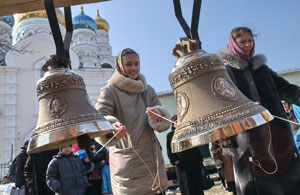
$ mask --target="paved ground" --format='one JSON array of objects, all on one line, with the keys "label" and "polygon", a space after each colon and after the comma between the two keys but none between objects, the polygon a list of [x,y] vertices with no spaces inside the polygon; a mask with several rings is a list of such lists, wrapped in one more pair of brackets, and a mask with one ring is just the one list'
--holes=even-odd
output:
[{"label": "paved ground", "polygon": [[215,181],[215,186],[209,190],[205,191],[205,195],[231,195],[233,194],[227,191],[222,189],[221,186],[220,182],[218,180],[216,183]]},{"label": "paved ground", "polygon": [[[215,181],[215,186],[209,190],[204,191],[204,194],[207,195],[231,195],[233,194],[227,191],[222,189],[221,186],[220,181]],[[166,195],[175,195],[172,193],[166,193]],[[176,193],[176,195],[181,195],[181,193]]]},{"label": "paved ground", "polygon": [[[221,186],[220,181],[215,181],[215,183],[214,187],[209,190],[207,190],[203,193],[206,195],[232,195],[232,193],[226,192],[228,191],[222,189]],[[9,184],[1,184],[0,187],[0,195],[10,195],[10,191],[13,185],[15,184],[11,183]],[[174,195],[174,193],[166,193],[166,195]],[[176,193],[176,195],[181,195],[181,193]]]},{"label": "paved ground", "polygon": [[[220,182],[216,181],[218,182],[215,182],[215,186],[209,190],[207,190],[205,191],[205,195],[232,195],[232,194],[226,191],[221,188]],[[10,193],[9,193],[13,185],[11,184],[8,184],[4,185],[0,185],[0,195],[10,195]],[[166,193],[167,195],[171,194],[169,195],[175,195],[172,193]],[[176,195],[181,195],[181,193],[176,193]]]}]

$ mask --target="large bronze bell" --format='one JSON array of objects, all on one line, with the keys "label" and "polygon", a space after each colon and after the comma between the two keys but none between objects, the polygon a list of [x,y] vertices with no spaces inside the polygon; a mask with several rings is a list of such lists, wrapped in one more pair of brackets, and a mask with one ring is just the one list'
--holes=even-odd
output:
[{"label": "large bronze bell", "polygon": [[[90,102],[85,87],[84,79],[79,75],[66,68],[57,68],[55,65],[55,58],[51,58],[44,66],[42,70],[47,71],[44,76],[37,82],[37,95],[39,102],[39,112],[37,126],[34,130],[28,147],[28,153],[34,153],[49,150],[76,143],[79,136],[88,135],[90,139],[112,133],[113,127],[109,122],[105,120],[103,116],[96,111]],[[47,70],[50,65],[53,69],[48,71]]]},{"label": "large bronze bell", "polygon": [[174,68],[168,77],[176,99],[177,113],[177,126],[171,144],[172,152],[178,152],[224,138],[226,138],[261,125],[273,119],[272,115],[263,107],[251,101],[242,94],[231,80],[221,59],[216,54],[209,54],[204,51],[199,49],[197,41],[193,40],[181,39],[172,52],[177,58]]}]

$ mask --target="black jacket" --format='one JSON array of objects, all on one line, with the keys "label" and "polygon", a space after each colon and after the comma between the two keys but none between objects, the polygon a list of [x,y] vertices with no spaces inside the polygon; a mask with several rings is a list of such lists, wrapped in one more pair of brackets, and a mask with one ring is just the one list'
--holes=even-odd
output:
[{"label": "black jacket", "polygon": [[175,165],[175,161],[179,160],[179,164],[177,166],[176,164],[176,169],[177,177],[179,181],[179,185],[181,192],[182,195],[200,195],[204,194],[203,191],[202,181],[201,174],[202,169],[201,166],[200,166],[203,160],[200,149],[200,147],[196,147],[177,153],[172,153],[170,144],[174,133],[174,131],[172,131],[167,134],[167,153],[170,160],[171,164]]},{"label": "black jacket", "polygon": [[57,192],[61,192],[62,195],[84,195],[88,182],[85,168],[83,162],[77,157],[72,153],[68,155],[61,152],[59,152],[51,161],[48,166],[46,177],[47,184],[52,191]]},{"label": "black jacket", "polygon": [[27,156],[28,156],[25,149],[22,149],[22,150],[18,155],[16,158],[15,170],[16,176],[16,181],[15,183],[16,187],[20,187],[26,184],[24,173],[24,170],[25,164],[27,160]]},{"label": "black jacket", "polygon": [[[100,176],[101,176],[101,172],[102,166],[100,165],[101,161],[105,160],[106,158],[106,154],[107,150],[108,149],[104,148],[98,153],[97,153],[91,161],[95,164],[95,169],[93,170],[95,170],[97,175]],[[101,145],[95,141],[94,141],[91,143],[95,145],[95,152],[96,152],[103,147],[101,146],[103,145]]]},{"label": "black jacket", "polygon": [[26,181],[26,184],[29,190],[29,194],[32,195],[54,195],[55,193],[51,191],[48,187],[46,183],[46,175],[47,167],[49,163],[52,159],[54,155],[58,154],[58,149],[53,149],[55,150],[51,150],[32,154],[29,155],[24,169],[24,173]]},{"label": "black jacket", "polygon": [[[294,188],[300,181],[300,174],[291,166],[299,161],[295,158],[296,148],[293,139],[289,124],[276,118],[268,123],[239,134],[233,137],[237,144],[238,148],[232,148],[237,191],[238,194],[270,194],[276,184],[272,187],[273,184],[268,187],[261,182],[259,178],[265,178],[261,180],[272,181],[266,179],[271,177],[276,178],[276,176],[285,174],[286,176],[294,171],[294,175],[299,175],[299,177],[294,179],[294,182],[290,182],[291,186],[280,183],[282,188],[288,194],[299,189]],[[281,100],[298,105],[300,105],[300,89],[298,86],[291,84],[283,78],[279,76],[265,64],[266,58],[261,54],[253,56],[249,62],[241,59],[231,54],[227,50],[223,50],[218,53],[226,64],[227,71],[232,80],[240,91],[249,99],[255,102],[259,102],[264,107],[269,110],[271,114],[279,117],[286,118],[286,114],[282,105]],[[263,169],[249,161],[250,156],[253,160],[270,173],[274,170],[277,172],[268,175]],[[290,178],[285,179],[281,178],[280,182],[284,182]],[[273,160],[271,154],[273,154]]]},{"label": "black jacket", "polygon": [[175,161],[179,160],[178,155],[177,157],[177,153],[172,153],[171,148],[171,141],[174,134],[174,131],[173,130],[167,134],[167,139],[166,143],[167,149],[167,154],[171,164],[174,165],[175,165]]}]

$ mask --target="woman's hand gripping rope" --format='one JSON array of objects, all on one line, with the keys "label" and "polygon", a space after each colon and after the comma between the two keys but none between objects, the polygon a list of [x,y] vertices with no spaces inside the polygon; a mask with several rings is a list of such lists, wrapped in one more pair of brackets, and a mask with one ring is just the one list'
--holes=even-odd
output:
[{"label": "woman's hand gripping rope", "polygon": [[115,130],[111,133],[113,133],[113,137],[108,140],[95,154],[95,156],[106,147],[107,143],[108,145],[116,136],[119,139],[125,136],[126,134],[126,126],[119,122],[114,122],[116,123],[112,124]]}]

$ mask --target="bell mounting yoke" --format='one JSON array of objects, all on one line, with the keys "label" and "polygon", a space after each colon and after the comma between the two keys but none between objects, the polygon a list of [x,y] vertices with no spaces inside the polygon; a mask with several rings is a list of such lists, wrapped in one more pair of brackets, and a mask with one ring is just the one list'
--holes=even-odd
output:
[{"label": "bell mounting yoke", "polygon": [[176,17],[185,33],[188,38],[197,40],[198,42],[199,40],[199,49],[201,49],[201,44],[200,39],[198,33],[198,29],[200,13],[202,0],[194,0],[192,17],[191,24],[191,28],[190,28],[185,20],[182,15],[180,0],[173,0],[174,8]]},{"label": "bell mounting yoke", "polygon": [[69,5],[69,7],[64,7],[65,20],[66,28],[66,32],[65,36],[64,41],[63,41],[56,14],[54,5],[53,0],[44,0],[44,3],[50,26],[54,40],[56,48],[56,60],[57,68],[68,68],[72,69],[70,63],[68,63],[70,59],[69,50],[72,37],[73,30],[72,21],[71,9]]}]

